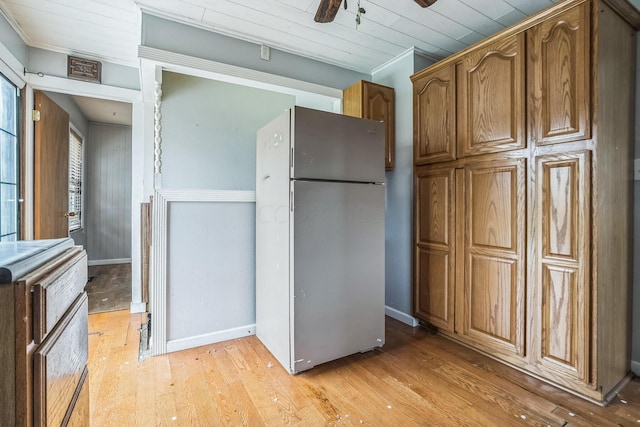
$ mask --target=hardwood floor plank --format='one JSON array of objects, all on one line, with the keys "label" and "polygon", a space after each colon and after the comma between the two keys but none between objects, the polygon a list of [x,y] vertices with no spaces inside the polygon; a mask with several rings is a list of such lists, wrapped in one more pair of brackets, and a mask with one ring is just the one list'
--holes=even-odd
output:
[{"label": "hardwood floor plank", "polygon": [[387,317],[386,344],[382,349],[354,355],[321,365],[297,375],[290,375],[255,336],[210,345],[138,361],[139,326],[146,318],[123,311],[90,315],[89,357],[91,416],[93,426],[266,426],[299,425],[303,426],[374,425],[422,426],[427,425],[483,426],[508,425],[581,426],[640,425],[640,380],[633,379],[606,408],[592,404],[503,365],[480,354],[421,328],[412,328]]}]

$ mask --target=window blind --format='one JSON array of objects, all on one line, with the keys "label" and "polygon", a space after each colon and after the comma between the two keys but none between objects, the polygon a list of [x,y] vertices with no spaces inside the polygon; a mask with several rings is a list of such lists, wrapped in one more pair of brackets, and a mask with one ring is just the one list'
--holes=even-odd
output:
[{"label": "window blind", "polygon": [[71,129],[70,134],[69,161],[69,214],[69,232],[80,229],[82,225],[82,180],[83,172],[82,139]]}]

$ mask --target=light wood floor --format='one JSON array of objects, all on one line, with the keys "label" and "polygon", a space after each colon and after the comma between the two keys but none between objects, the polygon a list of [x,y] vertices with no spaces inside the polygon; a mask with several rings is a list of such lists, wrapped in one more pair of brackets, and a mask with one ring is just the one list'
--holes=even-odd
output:
[{"label": "light wood floor", "polygon": [[341,359],[318,367],[296,376],[289,375],[276,361],[255,336],[225,342],[138,361],[139,329],[144,320],[142,314],[130,315],[127,310],[89,315],[91,426],[196,426],[365,425],[384,426],[481,425],[504,426],[520,425],[563,426],[640,426],[640,379],[633,379],[607,408],[603,408],[574,397],[420,328],[411,328],[387,317],[386,343],[383,349]]}]

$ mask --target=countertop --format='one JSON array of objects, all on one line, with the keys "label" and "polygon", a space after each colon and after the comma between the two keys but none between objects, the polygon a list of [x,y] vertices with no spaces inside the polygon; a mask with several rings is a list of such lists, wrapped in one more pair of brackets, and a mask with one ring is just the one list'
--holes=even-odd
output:
[{"label": "countertop", "polygon": [[7,242],[0,242],[0,284],[4,284],[11,283],[32,271],[68,249],[74,246],[74,241],[70,238],[62,238],[60,239],[52,239],[25,241]]}]

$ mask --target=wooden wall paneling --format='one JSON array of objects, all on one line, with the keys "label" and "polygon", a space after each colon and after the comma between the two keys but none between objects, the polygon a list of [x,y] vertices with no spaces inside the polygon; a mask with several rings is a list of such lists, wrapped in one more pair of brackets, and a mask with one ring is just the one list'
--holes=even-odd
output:
[{"label": "wooden wall paneling", "polygon": [[455,198],[455,169],[451,167],[430,170],[423,167],[416,170],[415,187],[418,202],[416,206],[416,244],[415,248],[416,272],[415,316],[449,332],[454,331],[455,275]]},{"label": "wooden wall paneling", "polygon": [[414,88],[414,160],[416,164],[425,164],[439,161],[454,160],[456,156],[456,101],[455,65],[451,63],[420,76],[413,84]]},{"label": "wooden wall paneling", "polygon": [[457,118],[458,156],[464,156],[492,152],[497,152],[526,147],[524,90],[525,76],[525,49],[524,32],[497,41],[486,47],[471,52],[462,59],[457,68],[457,89],[458,95]]},{"label": "wooden wall paneling", "polygon": [[590,3],[583,3],[545,21],[528,31],[528,66],[529,86],[532,96],[531,119],[530,129],[533,142],[539,145],[544,145],[586,139],[590,138],[591,131],[590,110]]},{"label": "wooden wall paneling", "polygon": [[131,258],[131,127],[91,123],[87,140],[87,171],[86,202],[87,251],[90,260],[119,260]]},{"label": "wooden wall paneling", "polygon": [[525,203],[526,197],[525,174],[526,159],[512,159],[503,161],[483,162],[465,166],[465,242],[465,277],[464,290],[465,308],[462,334],[482,346],[510,356],[516,355],[521,357],[525,355],[525,241]]},{"label": "wooden wall paneling", "polygon": [[631,293],[632,273],[631,269],[632,239],[633,180],[632,164],[634,144],[634,97],[636,53],[636,29],[632,27],[603,2],[594,2],[596,20],[593,31],[597,36],[597,71],[595,89],[597,93],[597,126],[594,131],[597,138],[597,150],[594,159],[594,244],[593,263],[597,268],[593,275],[597,308],[597,371],[598,383],[605,392],[612,389],[629,370],[630,363]]},{"label": "wooden wall paneling", "polygon": [[150,258],[151,254],[150,255],[152,240],[152,197],[149,203],[141,203],[141,273],[142,301],[149,303]]},{"label": "wooden wall paneling", "polygon": [[591,196],[591,153],[587,151],[572,153],[536,157],[537,183],[536,199],[539,210],[537,215],[539,251],[536,257],[539,281],[535,286],[539,286],[539,300],[533,304],[541,311],[535,315],[539,320],[538,328],[541,337],[539,347],[534,349],[536,360],[552,375],[566,376],[586,383],[590,382],[590,367],[591,341],[590,332],[591,310],[590,264],[591,232],[590,204]]}]

